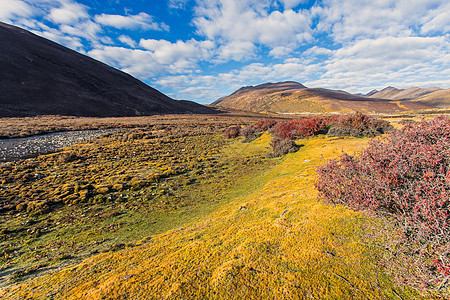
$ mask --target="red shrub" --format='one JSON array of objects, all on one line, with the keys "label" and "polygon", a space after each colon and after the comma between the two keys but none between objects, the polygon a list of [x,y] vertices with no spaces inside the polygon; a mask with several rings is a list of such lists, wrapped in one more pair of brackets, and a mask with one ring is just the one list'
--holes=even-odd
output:
[{"label": "red shrub", "polygon": [[296,120],[290,120],[292,121],[280,122],[279,122],[273,126],[269,132],[276,138],[283,139],[295,139],[295,138],[292,134],[293,131],[296,130],[297,126],[296,124]]},{"label": "red shrub", "polygon": [[[397,130],[385,138],[371,141],[368,148],[357,157],[344,154],[338,159],[330,161],[317,169],[318,177],[316,184],[320,197],[331,203],[342,203],[358,210],[368,209],[378,212],[393,214],[404,226],[405,238],[423,243],[432,243],[439,249],[450,250],[441,244],[450,242],[450,119],[446,117],[441,117],[428,121],[423,121],[417,125],[413,124],[407,125],[401,130]],[[442,254],[436,267],[443,272],[450,272],[450,266],[445,258],[447,253],[436,253]],[[357,124],[361,124],[360,120],[356,120]]]},{"label": "red shrub", "polygon": [[231,126],[227,128],[226,129],[224,132],[224,137],[229,139],[238,137],[240,133],[240,126]]},{"label": "red shrub", "polygon": [[277,137],[283,139],[295,139],[311,137],[320,134],[326,134],[331,123],[337,118],[329,117],[315,116],[317,117],[295,119],[285,122],[279,122],[271,129],[271,133]]},{"label": "red shrub", "polygon": [[272,119],[265,119],[260,121],[259,121],[252,126],[257,132],[264,132],[273,127],[273,126],[278,122]]}]

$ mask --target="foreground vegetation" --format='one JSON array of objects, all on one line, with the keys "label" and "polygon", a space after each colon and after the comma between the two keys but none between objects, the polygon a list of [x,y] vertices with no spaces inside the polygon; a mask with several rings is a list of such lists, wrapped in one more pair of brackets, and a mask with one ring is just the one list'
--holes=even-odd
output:
[{"label": "foreground vegetation", "polygon": [[74,145],[57,153],[4,164],[0,169],[0,195],[1,207],[0,222],[1,275],[0,285],[10,284],[19,279],[65,264],[70,264],[97,253],[118,250],[144,237],[165,231],[196,219],[229,198],[229,186],[236,180],[243,180],[262,168],[273,164],[260,153],[266,149],[248,150],[241,154],[231,150],[224,152],[223,148],[230,142],[222,138],[222,126],[196,126],[186,124],[182,126],[173,125],[169,126],[157,125],[142,129],[127,130],[110,134],[91,142]]},{"label": "foreground vegetation", "polygon": [[400,277],[403,282],[430,289],[444,289],[448,283],[450,272],[450,215],[449,211],[450,201],[450,118],[442,116],[431,120],[423,120],[419,123],[408,123],[400,130],[396,130],[388,137],[372,141],[367,149],[357,156],[343,155],[337,160],[332,160],[318,170],[318,181],[316,185],[322,198],[331,203],[343,203],[357,210],[371,210],[384,217],[393,218],[402,235],[400,240],[389,245],[396,256],[402,256],[401,262],[406,268]]},{"label": "foreground vegetation", "polygon": [[[373,144],[370,138],[324,136],[324,131],[340,124],[345,135],[379,135],[387,124],[357,113],[329,123],[325,117],[284,122],[265,120],[249,126],[232,126],[228,123],[216,124],[152,125],[114,133],[92,142],[75,145],[60,152],[2,166],[0,196],[4,209],[1,215],[2,283],[1,298],[60,299],[103,299],[107,298],[148,299],[156,298],[241,299],[436,299],[447,296],[445,283],[435,290],[411,288],[401,282],[403,256],[393,257],[390,241],[401,241],[403,236],[396,223],[338,205],[330,205],[317,200],[318,193],[314,186],[317,167],[345,152],[348,156]],[[296,149],[281,157],[274,155],[276,143]],[[242,135],[238,140],[228,139]]]}]

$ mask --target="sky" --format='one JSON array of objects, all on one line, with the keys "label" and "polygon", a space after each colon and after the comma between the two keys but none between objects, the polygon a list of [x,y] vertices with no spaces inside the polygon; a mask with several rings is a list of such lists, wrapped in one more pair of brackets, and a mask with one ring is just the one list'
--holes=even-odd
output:
[{"label": "sky", "polygon": [[126,72],[175,99],[185,99],[207,104],[244,86],[283,81],[297,81],[308,87],[318,87],[343,90],[353,93],[366,93],[373,89],[381,89],[387,86],[406,88],[413,86],[450,88],[450,0],[324,0],[320,1],[300,0],[108,0],[0,0],[0,21],[21,27]]}]

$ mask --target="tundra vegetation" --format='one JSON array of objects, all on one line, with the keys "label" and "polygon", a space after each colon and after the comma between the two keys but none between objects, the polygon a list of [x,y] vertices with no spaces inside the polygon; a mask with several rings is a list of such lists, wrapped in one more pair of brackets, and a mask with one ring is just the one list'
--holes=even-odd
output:
[{"label": "tundra vegetation", "polygon": [[[405,122],[403,130],[395,130],[385,121],[357,113],[352,115],[302,118],[291,120],[216,121],[195,124],[190,120],[183,123],[140,125],[135,128],[123,129],[93,141],[71,146],[56,153],[4,164],[0,167],[1,233],[1,297],[6,298],[47,298],[88,299],[119,298],[140,299],[163,298],[170,299],[191,298],[232,299],[255,298],[304,299],[437,299],[448,296],[445,251],[429,256],[432,251],[446,249],[446,203],[437,212],[425,205],[437,186],[440,195],[448,194],[448,175],[437,166],[443,162],[448,169],[448,145],[440,145],[427,155],[438,154],[440,148],[445,154],[432,163],[434,175],[427,171],[420,186],[425,189],[413,195],[414,183],[408,183],[408,193],[423,200],[409,204],[410,214],[397,214],[380,204],[369,206],[341,199],[343,185],[356,196],[364,194],[368,175],[344,167],[350,156],[354,166],[371,156],[365,153],[379,144],[379,161],[394,147],[384,147],[388,140],[407,136],[409,131],[424,131],[423,141],[431,131],[436,138],[448,141],[448,137],[436,137],[444,132],[425,130],[426,123],[448,128],[448,119],[442,118],[421,123]],[[421,258],[421,266],[430,268],[426,274],[416,270],[414,258]],[[376,199],[385,200],[388,183],[384,182],[383,191]],[[337,181],[326,175],[333,164],[339,166],[331,175]],[[391,130],[387,138],[375,137]],[[420,225],[412,219],[420,215]]]},{"label": "tundra vegetation", "polygon": [[384,246],[389,247],[392,254],[385,263],[388,264],[393,256],[402,257],[396,261],[405,267],[399,275],[402,281],[422,288],[441,289],[445,288],[450,275],[450,215],[449,211],[450,201],[450,118],[441,116],[431,120],[423,120],[419,123],[409,122],[401,129],[393,131],[389,136],[371,141],[366,149],[356,156],[344,154],[338,159],[332,160],[318,169],[318,179],[316,184],[320,197],[333,204],[342,203],[356,210],[369,210],[388,220],[392,220],[400,232],[399,238]]}]

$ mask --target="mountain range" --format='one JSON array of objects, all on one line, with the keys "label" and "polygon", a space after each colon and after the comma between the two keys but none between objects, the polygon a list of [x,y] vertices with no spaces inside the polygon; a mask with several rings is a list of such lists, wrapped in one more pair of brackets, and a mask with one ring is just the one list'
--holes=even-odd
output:
[{"label": "mountain range", "polygon": [[103,63],[20,28],[0,22],[0,117],[18,117],[42,115],[63,115],[105,117],[110,116],[132,116],[162,114],[197,113],[215,113],[214,109],[189,101],[179,101],[172,99],[128,74],[111,67]]},{"label": "mountain range", "polygon": [[206,114],[217,113],[216,107],[263,113],[320,113],[362,111],[370,113],[388,113],[402,111],[450,107],[450,89],[412,87],[407,89],[398,89],[394,87],[388,87],[381,90],[374,90],[365,95],[348,93],[344,91],[319,88],[309,88],[297,82],[291,81],[263,84],[255,86],[244,86],[231,94],[215,101],[212,108],[193,102],[173,99],[124,72],[20,28],[0,22],[0,117],[19,117],[43,115],[63,115],[101,117],[118,116],[137,116],[159,114],[182,114],[199,113]]},{"label": "mountain range", "polygon": [[437,91],[442,90],[437,87],[421,88],[417,87],[413,87],[406,89],[399,89],[390,86],[385,88],[380,91],[374,90],[365,95],[366,96],[372,98],[378,98],[394,100],[410,100],[417,99],[421,97]]},{"label": "mountain range", "polygon": [[374,90],[365,95],[350,94],[344,91],[319,88],[309,88],[297,82],[287,81],[288,82],[269,83],[253,86],[242,87],[228,96],[220,98],[211,104],[219,107],[244,110],[263,113],[315,113],[364,111],[370,113],[384,113],[446,107],[450,107],[450,89],[442,89],[434,87],[423,89],[415,87],[407,89],[397,89],[393,87],[388,87],[380,91]]}]

